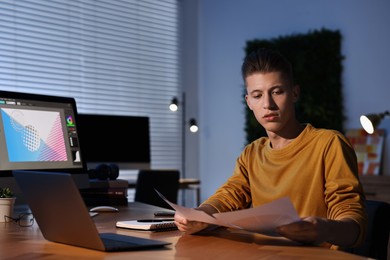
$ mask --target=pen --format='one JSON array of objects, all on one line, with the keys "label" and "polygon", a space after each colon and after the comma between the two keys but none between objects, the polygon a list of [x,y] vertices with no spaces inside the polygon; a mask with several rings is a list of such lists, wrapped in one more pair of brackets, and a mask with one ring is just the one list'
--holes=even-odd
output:
[{"label": "pen", "polygon": [[175,215],[175,211],[167,210],[166,211],[164,210],[160,211],[158,211],[154,212],[154,215],[157,216],[173,216]]},{"label": "pen", "polygon": [[139,219],[141,220],[137,220],[137,222],[159,222],[170,221],[174,221],[174,219]]}]

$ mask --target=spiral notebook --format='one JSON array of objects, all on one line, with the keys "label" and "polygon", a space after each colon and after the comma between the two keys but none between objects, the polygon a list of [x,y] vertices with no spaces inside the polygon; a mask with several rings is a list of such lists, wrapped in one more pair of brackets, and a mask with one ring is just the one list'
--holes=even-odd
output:
[{"label": "spiral notebook", "polygon": [[176,230],[177,228],[175,224],[174,223],[173,219],[140,219],[142,220],[137,220],[119,221],[116,223],[116,227],[121,228],[149,231],[163,231]]}]

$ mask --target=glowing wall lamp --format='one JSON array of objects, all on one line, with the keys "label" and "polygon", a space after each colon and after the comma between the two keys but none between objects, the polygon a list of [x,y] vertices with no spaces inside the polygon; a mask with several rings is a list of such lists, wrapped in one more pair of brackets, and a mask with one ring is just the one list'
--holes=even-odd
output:
[{"label": "glowing wall lamp", "polygon": [[375,114],[361,115],[360,118],[360,122],[364,130],[369,134],[373,134],[375,130],[378,126],[380,123],[385,117],[390,115],[390,112],[388,111],[384,111],[386,112]]},{"label": "glowing wall lamp", "polygon": [[187,126],[188,125],[190,132],[195,133],[199,130],[199,128],[195,119],[193,118],[192,118],[188,121],[186,121],[185,116],[185,105],[186,107],[185,100],[185,94],[183,91],[182,96],[182,98],[180,104],[177,97],[173,97],[171,102],[169,106],[169,109],[174,112],[178,111],[178,110],[181,106],[182,112],[182,128],[183,126],[182,133],[182,177],[184,178],[186,177],[185,170],[186,159],[185,152],[185,137]]},{"label": "glowing wall lamp", "polygon": [[194,120],[193,118],[189,120],[189,129],[192,133],[196,133],[199,129],[195,119]]}]

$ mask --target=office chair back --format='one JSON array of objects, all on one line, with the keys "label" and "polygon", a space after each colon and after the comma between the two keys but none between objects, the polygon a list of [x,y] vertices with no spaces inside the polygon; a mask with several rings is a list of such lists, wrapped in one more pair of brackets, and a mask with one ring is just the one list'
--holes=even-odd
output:
[{"label": "office chair back", "polygon": [[347,248],[345,251],[359,255],[368,257],[380,260],[387,260],[390,225],[390,204],[382,201],[367,200],[366,203],[368,218],[368,222],[367,235],[364,243],[360,247],[352,248]]},{"label": "office chair back", "polygon": [[177,204],[178,193],[179,187],[179,182],[180,174],[178,170],[139,170],[136,186],[134,200],[136,201],[145,203],[165,208],[172,209],[163,199],[159,197],[155,190],[156,189],[162,194],[170,201]]}]

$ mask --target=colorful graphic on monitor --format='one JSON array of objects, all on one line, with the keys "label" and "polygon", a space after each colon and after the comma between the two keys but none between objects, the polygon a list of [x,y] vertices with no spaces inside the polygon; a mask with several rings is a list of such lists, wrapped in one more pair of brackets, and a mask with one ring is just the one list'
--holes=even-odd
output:
[{"label": "colorful graphic on monitor", "polygon": [[2,108],[1,110],[4,126],[4,131],[9,159],[10,162],[42,161],[67,161],[67,156],[64,136],[62,130],[60,113],[38,110],[30,110],[6,108]]}]

